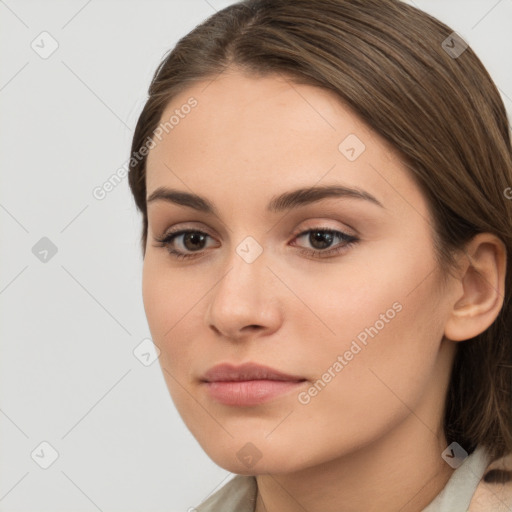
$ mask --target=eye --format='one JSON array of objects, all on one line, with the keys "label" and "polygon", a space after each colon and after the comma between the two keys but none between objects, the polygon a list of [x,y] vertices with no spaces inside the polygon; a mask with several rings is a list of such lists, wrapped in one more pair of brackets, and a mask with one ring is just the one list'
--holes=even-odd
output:
[{"label": "eye", "polygon": [[[356,236],[350,235],[342,231],[326,228],[317,227],[302,232],[295,236],[294,240],[300,239],[308,236],[307,241],[312,245],[313,249],[305,248],[300,249],[300,253],[319,258],[329,257],[340,253],[347,250],[359,240]],[[174,257],[178,259],[185,259],[199,257],[204,250],[207,239],[212,237],[208,234],[199,230],[184,229],[164,234],[161,238],[156,237],[157,247],[164,247]],[[331,246],[335,240],[341,241],[332,248]],[[180,241],[177,245],[182,247],[176,248],[176,241]],[[189,254],[185,251],[191,251]]]},{"label": "eye", "polygon": [[[338,230],[334,230],[329,228],[316,227],[302,232],[296,236],[295,240],[303,238],[307,236],[307,242],[313,247],[312,249],[306,248],[301,249],[301,253],[320,258],[326,257],[338,254],[347,250],[353,245],[359,241],[357,237]],[[331,247],[334,241],[340,241],[337,245]]]},{"label": "eye", "polygon": [[[163,237],[154,239],[158,242],[158,246],[166,248],[170,254],[178,259],[183,259],[192,258],[198,256],[193,252],[201,252],[204,248],[206,238],[212,238],[207,233],[197,230],[184,229],[178,231],[167,233]],[[192,254],[183,253],[183,250],[177,250],[172,246],[176,239],[181,241],[179,245],[187,251],[192,251]]]}]

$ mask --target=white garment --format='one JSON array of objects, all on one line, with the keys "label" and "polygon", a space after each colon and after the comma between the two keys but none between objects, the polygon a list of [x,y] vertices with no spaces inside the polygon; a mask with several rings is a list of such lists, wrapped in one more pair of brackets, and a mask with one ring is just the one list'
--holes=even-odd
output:
[{"label": "white garment", "polygon": [[476,448],[474,452],[465,459],[462,463],[452,474],[444,488],[422,512],[467,512],[473,495],[485,472],[490,460],[486,451],[483,446]]}]

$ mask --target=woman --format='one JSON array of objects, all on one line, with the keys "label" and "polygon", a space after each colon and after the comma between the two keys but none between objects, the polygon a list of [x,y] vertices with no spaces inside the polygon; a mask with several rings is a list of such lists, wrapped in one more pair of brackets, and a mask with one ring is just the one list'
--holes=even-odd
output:
[{"label": "woman", "polygon": [[452,29],[417,9],[395,0],[246,0],[218,12],[181,39],[157,69],[134,134],[129,184],[143,217],[143,297],[152,338],[161,351],[160,362],[172,398],[188,428],[215,463],[238,475],[201,506],[198,511],[428,511],[499,510],[512,504],[508,472],[512,445],[512,321],[511,308],[512,200],[512,151],[506,112],[496,87],[476,55]]}]

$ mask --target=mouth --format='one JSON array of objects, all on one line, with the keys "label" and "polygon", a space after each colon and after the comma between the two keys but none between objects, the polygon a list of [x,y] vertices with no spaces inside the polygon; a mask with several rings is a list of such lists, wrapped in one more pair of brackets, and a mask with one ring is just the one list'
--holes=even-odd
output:
[{"label": "mouth", "polygon": [[250,363],[246,363],[239,366],[235,366],[228,364],[217,365],[207,371],[200,380],[211,398],[225,405],[236,406],[252,406],[262,404],[300,387],[307,379],[300,376],[287,374],[266,366]]}]

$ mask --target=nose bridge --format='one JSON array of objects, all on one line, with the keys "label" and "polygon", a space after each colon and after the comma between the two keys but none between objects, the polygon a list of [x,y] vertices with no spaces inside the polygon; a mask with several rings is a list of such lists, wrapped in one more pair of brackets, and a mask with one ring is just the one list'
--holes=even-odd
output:
[{"label": "nose bridge", "polygon": [[272,288],[272,274],[267,267],[267,259],[262,246],[253,236],[247,236],[233,248],[232,252],[226,262],[226,270],[212,293],[208,310],[207,323],[229,337],[236,337],[241,329],[247,326],[275,327],[279,315],[276,309],[275,298]]},{"label": "nose bridge", "polygon": [[246,236],[241,242],[234,246],[230,255],[227,261],[227,272],[218,284],[217,295],[225,295],[229,298],[233,293],[240,300],[251,302],[255,305],[258,300],[264,293],[264,288],[266,280],[265,275],[269,271],[266,267],[266,258],[263,254],[264,252],[263,247],[253,236]]}]

